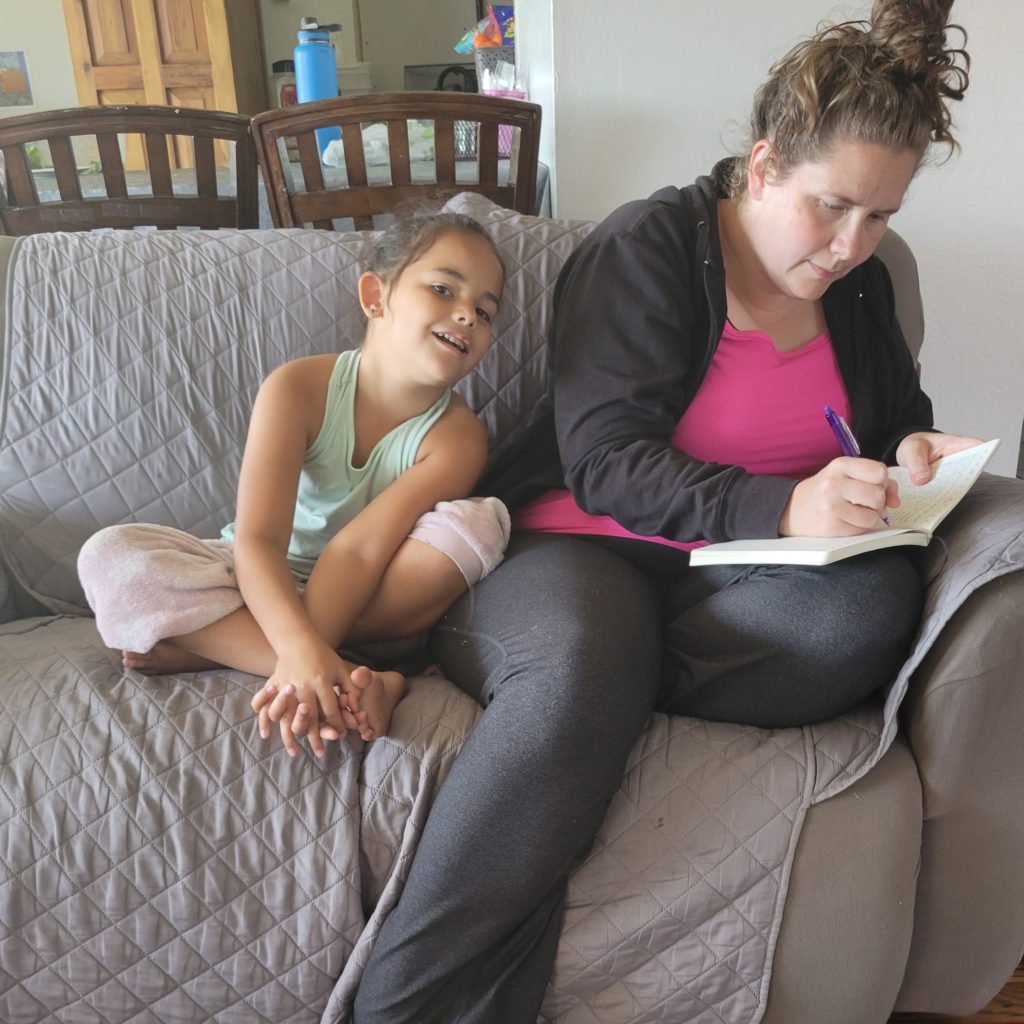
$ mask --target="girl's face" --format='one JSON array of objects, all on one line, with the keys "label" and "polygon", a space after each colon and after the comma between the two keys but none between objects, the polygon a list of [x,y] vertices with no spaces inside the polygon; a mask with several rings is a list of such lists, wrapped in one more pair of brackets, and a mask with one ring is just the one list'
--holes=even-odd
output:
[{"label": "girl's face", "polygon": [[503,282],[503,270],[484,238],[464,232],[447,232],[402,271],[390,285],[380,282],[382,294],[378,320],[371,311],[372,335],[389,346],[389,358],[400,359],[405,368],[436,383],[453,384],[472,370],[489,349]]},{"label": "girl's face", "polygon": [[748,194],[752,203],[751,240],[761,264],[775,289],[787,297],[805,300],[819,300],[829,286],[873,254],[885,231],[889,219],[899,208],[920,160],[915,151],[855,141],[840,142],[824,158],[796,165],[782,180],[774,180],[764,164],[772,145],[763,139],[752,150]]}]

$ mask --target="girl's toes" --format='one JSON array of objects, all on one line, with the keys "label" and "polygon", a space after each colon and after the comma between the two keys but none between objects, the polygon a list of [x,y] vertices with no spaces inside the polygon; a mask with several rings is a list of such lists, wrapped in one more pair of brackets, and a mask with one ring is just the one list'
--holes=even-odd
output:
[{"label": "girl's toes", "polygon": [[350,678],[354,686],[360,689],[365,689],[373,682],[374,674],[367,666],[356,666],[350,674]]}]

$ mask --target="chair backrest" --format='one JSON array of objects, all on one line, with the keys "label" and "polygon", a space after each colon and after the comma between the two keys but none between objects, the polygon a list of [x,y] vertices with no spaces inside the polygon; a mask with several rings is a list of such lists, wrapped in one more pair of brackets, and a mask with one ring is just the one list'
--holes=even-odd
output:
[{"label": "chair backrest", "polygon": [[[13,236],[49,231],[148,226],[160,228],[192,227],[207,228],[229,227],[250,228],[258,227],[258,174],[249,118],[235,113],[174,107],[120,106],[70,108],[0,120],[0,150],[5,168],[0,180],[0,229]],[[148,170],[126,170],[119,136],[141,136]],[[99,167],[82,166],[76,158],[72,139],[94,135]],[[32,169],[26,147],[40,143],[48,145],[53,170]],[[180,159],[192,168],[172,169],[172,153]]]},{"label": "chair backrest", "polygon": [[521,100],[465,93],[414,91],[341,97],[260,113],[252,119],[253,132],[274,223],[277,227],[373,228],[373,217],[422,201],[442,202],[462,191],[480,192],[498,205],[525,213],[535,213],[541,107]]}]

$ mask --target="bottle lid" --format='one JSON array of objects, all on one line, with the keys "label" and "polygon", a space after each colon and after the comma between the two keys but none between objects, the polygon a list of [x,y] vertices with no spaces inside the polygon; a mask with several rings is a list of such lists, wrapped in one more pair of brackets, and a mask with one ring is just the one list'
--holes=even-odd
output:
[{"label": "bottle lid", "polygon": [[334,23],[322,25],[318,23],[318,18],[314,16],[305,16],[301,18],[300,27],[300,31],[306,31],[335,32],[341,31],[342,25]]}]

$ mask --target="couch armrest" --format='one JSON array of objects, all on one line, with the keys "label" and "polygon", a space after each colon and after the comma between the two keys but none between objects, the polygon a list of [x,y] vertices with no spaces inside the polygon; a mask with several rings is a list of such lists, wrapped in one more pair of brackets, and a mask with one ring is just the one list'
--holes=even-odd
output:
[{"label": "couch armrest", "polygon": [[1024,481],[984,476],[941,530],[946,550],[930,551],[927,559],[933,572],[946,559],[929,589],[927,615],[950,601],[955,609],[914,674],[902,711],[903,727],[916,760],[923,790],[925,820],[913,942],[898,1010],[968,1015],[983,1006],[1001,987],[1019,961],[1024,943],[1024,891],[1019,873],[1024,842],[1024,759],[1019,755],[1024,737],[1024,627]]}]

